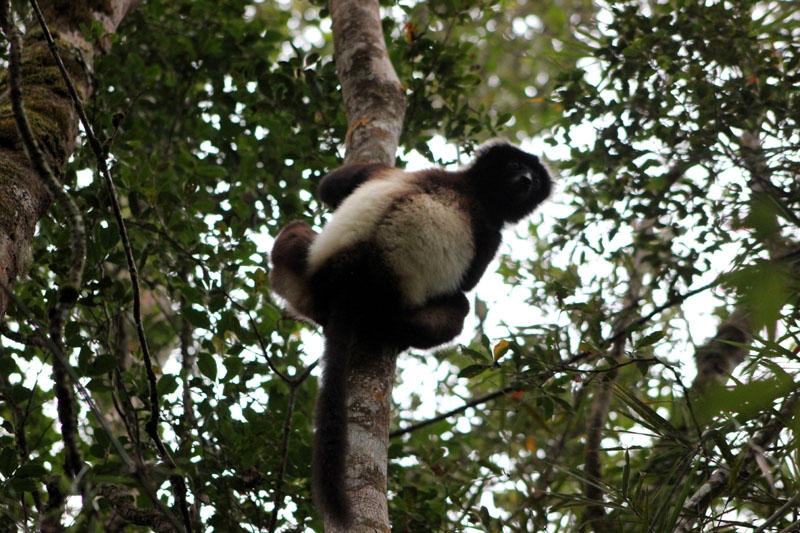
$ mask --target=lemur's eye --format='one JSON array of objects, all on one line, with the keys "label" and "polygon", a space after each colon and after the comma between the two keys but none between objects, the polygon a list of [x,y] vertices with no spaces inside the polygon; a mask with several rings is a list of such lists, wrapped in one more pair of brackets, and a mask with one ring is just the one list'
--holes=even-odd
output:
[{"label": "lemur's eye", "polygon": [[515,171],[520,169],[521,167],[520,163],[516,161],[509,161],[507,165],[508,170],[513,170]]}]

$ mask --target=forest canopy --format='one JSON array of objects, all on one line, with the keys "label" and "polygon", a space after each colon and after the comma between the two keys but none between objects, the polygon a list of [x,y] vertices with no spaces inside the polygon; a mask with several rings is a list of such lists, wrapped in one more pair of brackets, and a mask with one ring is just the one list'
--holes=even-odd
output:
[{"label": "forest canopy", "polygon": [[[800,5],[777,1],[436,0],[380,3],[382,38],[404,98],[395,165],[463,165],[483,141],[502,136],[546,158],[558,178],[550,203],[510,234],[490,278],[471,298],[473,312],[459,341],[431,352],[411,351],[399,357],[388,447],[388,522],[395,531],[794,531],[800,526],[798,290],[800,286]],[[269,288],[269,244],[284,224],[299,219],[319,229],[330,214],[314,197],[320,178],[342,164],[360,126],[348,116],[334,45],[333,5],[301,1],[44,1],[3,3],[0,120],[0,531],[323,531],[323,519],[310,498],[310,455],[321,332],[287,316]]]}]

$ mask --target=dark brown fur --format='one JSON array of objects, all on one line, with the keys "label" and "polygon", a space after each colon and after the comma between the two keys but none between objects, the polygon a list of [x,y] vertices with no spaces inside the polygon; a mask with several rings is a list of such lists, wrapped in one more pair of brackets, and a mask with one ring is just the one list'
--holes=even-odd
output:
[{"label": "dark brown fur", "polygon": [[[421,194],[448,200],[457,211],[466,215],[471,227],[463,229],[472,235],[474,251],[468,264],[463,265],[457,290],[442,293],[415,307],[406,304],[394,266],[386,263],[384,252],[370,236],[377,228],[363,227],[364,237],[351,246],[342,248],[315,272],[309,272],[309,249],[318,235],[305,224],[295,222],[284,228],[276,240],[272,253],[273,268],[270,277],[274,291],[286,299],[294,312],[323,326],[326,344],[322,359],[323,371],[316,411],[313,470],[315,499],[325,512],[339,524],[348,524],[350,513],[344,485],[346,446],[346,383],[353,339],[366,340],[401,350],[410,347],[429,348],[448,342],[460,332],[469,307],[464,293],[475,287],[499,247],[502,227],[527,215],[549,195],[551,182],[549,174],[538,158],[506,143],[495,143],[480,149],[473,164],[457,172],[435,169],[398,175],[399,171],[380,164],[358,164],[341,167],[327,175],[320,183],[318,195],[327,205],[337,208],[366,181],[386,179],[398,180],[398,192],[387,204],[387,212],[404,209],[405,194]],[[373,197],[362,201],[377,201]]]}]

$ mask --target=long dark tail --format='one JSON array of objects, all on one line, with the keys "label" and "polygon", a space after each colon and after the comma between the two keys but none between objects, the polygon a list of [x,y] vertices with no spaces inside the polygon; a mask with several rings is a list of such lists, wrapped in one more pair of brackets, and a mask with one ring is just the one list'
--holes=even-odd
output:
[{"label": "long dark tail", "polygon": [[332,317],[325,329],[325,348],[322,359],[322,378],[316,401],[315,418],[315,430],[313,442],[312,476],[314,499],[323,512],[339,525],[346,526],[351,519],[349,501],[345,492],[345,460],[347,449],[347,415],[346,406],[348,370],[353,338],[351,324],[339,317]]}]

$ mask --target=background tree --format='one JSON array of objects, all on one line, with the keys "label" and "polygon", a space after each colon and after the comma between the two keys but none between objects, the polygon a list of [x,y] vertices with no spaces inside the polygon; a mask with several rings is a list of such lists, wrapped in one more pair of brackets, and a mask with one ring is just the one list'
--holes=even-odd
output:
[{"label": "background tree", "polygon": [[[789,2],[616,2],[612,5],[530,0],[383,6],[383,35],[408,103],[399,149],[450,163],[450,155],[430,154],[433,136],[442,135],[464,152],[487,137],[541,134],[537,143],[558,165],[561,177],[556,198],[497,267],[524,302],[498,327],[490,324],[510,302],[479,290],[491,309],[474,342],[431,355],[412,353],[401,357],[394,437],[390,440],[389,517],[395,531],[498,530],[690,531],[718,529],[789,531],[797,525],[797,454],[798,124],[799,9]],[[325,215],[312,196],[318,178],[341,162],[348,133],[327,8],[302,2],[194,1],[145,2],[132,11],[122,3],[42,2],[42,11],[90,120],[82,129],[32,11],[20,2],[2,32],[11,39],[11,23],[24,30],[21,98],[45,160],[74,203],[85,228],[86,255],[77,301],[70,312],[77,239],[67,203],[50,202],[22,145],[8,98],[1,101],[3,178],[0,184],[0,271],[5,319],[0,354],[0,529],[102,531],[126,529],[249,531],[323,529],[309,499],[309,459],[317,342],[300,324],[283,319],[266,283],[268,238],[292,218],[319,224]],[[99,160],[109,163],[130,245],[125,247]],[[452,410],[430,419],[432,404]]]}]

